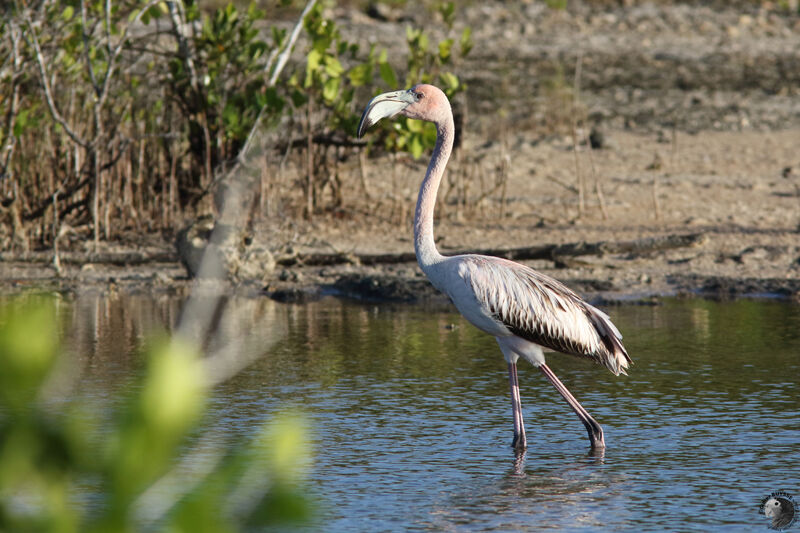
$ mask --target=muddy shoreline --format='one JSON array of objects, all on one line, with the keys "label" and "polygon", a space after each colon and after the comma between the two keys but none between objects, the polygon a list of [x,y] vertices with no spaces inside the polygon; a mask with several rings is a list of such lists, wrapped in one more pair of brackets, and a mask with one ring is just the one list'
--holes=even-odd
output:
[{"label": "muddy shoreline", "polygon": [[[602,305],[654,305],[664,297],[695,297],[722,300],[742,298],[781,299],[800,303],[800,257],[796,248],[767,245],[745,247],[740,254],[726,257],[714,251],[716,269],[703,264],[716,243],[741,236],[741,230],[729,228],[705,228],[700,231],[662,236],[659,240],[679,239],[686,243],[666,247],[650,246],[650,236],[644,239],[649,245],[637,248],[631,245],[642,241],[588,243],[584,242],[535,247],[554,250],[552,257],[521,261],[562,281],[592,302]],[[237,283],[210,281],[200,282],[228,294],[252,297],[269,297],[281,302],[295,303],[333,296],[369,302],[444,303],[447,298],[436,291],[405,251],[377,263],[363,264],[355,254],[337,255],[320,251],[280,258],[273,278],[265,284],[254,280]],[[4,253],[0,265],[0,286],[5,294],[31,291],[51,291],[69,295],[84,292],[146,294],[186,294],[199,284],[190,278],[174,251],[167,246],[160,249],[117,249],[100,254],[67,254],[61,257],[61,274],[57,274],[45,251],[15,259]],[[500,256],[515,258],[519,248],[488,250]],[[799,234],[787,232],[788,237],[798,239]],[[558,255],[566,249],[573,253]]]}]

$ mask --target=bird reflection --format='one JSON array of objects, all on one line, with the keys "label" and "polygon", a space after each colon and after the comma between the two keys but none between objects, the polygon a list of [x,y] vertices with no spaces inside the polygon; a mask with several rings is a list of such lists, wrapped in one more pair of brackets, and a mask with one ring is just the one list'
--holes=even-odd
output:
[{"label": "bird reflection", "polygon": [[592,448],[587,452],[587,457],[593,459],[593,464],[600,465],[604,463],[605,452],[605,448]]},{"label": "bird reflection", "polygon": [[[525,471],[527,455],[527,449],[514,449],[514,457],[512,465],[513,465],[509,477],[526,477],[527,475]],[[588,464],[601,465],[604,463],[605,453],[605,448],[592,448],[587,453],[586,457],[589,458]]]},{"label": "bird reflection", "polygon": [[513,464],[512,477],[525,477],[525,466],[527,451],[526,449],[514,448],[514,459]]}]

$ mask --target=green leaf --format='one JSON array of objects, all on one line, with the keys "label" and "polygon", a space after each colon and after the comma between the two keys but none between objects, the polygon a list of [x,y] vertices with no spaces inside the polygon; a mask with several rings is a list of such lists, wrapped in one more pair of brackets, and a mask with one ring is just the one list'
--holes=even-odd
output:
[{"label": "green leaf", "polygon": [[193,22],[199,19],[201,14],[200,8],[199,6],[199,2],[187,2],[185,6],[186,12],[187,22]]},{"label": "green leaf", "polygon": [[67,21],[71,20],[74,14],[74,9],[73,7],[68,5],[64,9],[61,16],[63,20]]},{"label": "green leaf", "polygon": [[227,129],[232,129],[236,128],[239,124],[240,114],[238,109],[233,105],[227,105],[223,111],[222,116]]},{"label": "green leaf", "polygon": [[319,69],[319,67],[322,57],[322,53],[316,49],[312,49],[307,56],[306,71],[307,74],[312,73]]},{"label": "green leaf", "polygon": [[13,136],[20,136],[25,130],[26,126],[28,122],[28,118],[30,110],[28,109],[20,110],[16,117],[13,130]]},{"label": "green leaf", "polygon": [[290,96],[294,107],[297,108],[302,107],[300,106],[305,105],[308,100],[308,98],[305,93],[299,90],[295,89],[291,91]]},{"label": "green leaf", "polygon": [[322,95],[324,100],[328,103],[333,102],[337,97],[339,93],[339,89],[340,85],[338,78],[330,78],[324,83],[323,88]]},{"label": "green leaf", "polygon": [[273,26],[272,31],[273,46],[276,48],[282,47],[287,35],[287,31],[284,29],[280,29]]},{"label": "green leaf", "polygon": [[165,12],[162,10],[166,9],[166,5],[162,2],[161,5],[157,5],[153,6],[148,10],[147,15],[152,19],[158,19]]},{"label": "green leaf", "polygon": [[443,16],[444,21],[448,28],[452,28],[455,16],[455,6],[454,2],[446,2],[439,6],[439,13]]},{"label": "green leaf", "polygon": [[182,433],[184,428],[188,428],[201,412],[204,396],[203,366],[192,346],[177,339],[159,345],[154,349],[149,362],[149,375],[141,391],[140,405],[147,422],[160,432],[167,433]]},{"label": "green leaf", "polygon": [[284,99],[280,96],[278,92],[274,87],[266,88],[265,94],[267,107],[274,113],[279,113],[283,108],[285,104]]},{"label": "green leaf", "polygon": [[21,298],[0,308],[0,377],[0,403],[4,417],[11,410],[22,413],[29,407],[56,360],[58,344],[58,330],[54,305],[45,297],[33,297],[29,299]]},{"label": "green leaf", "polygon": [[407,120],[406,125],[408,131],[414,133],[420,133],[422,130],[423,122],[416,120]]},{"label": "green leaf", "polygon": [[420,35],[418,41],[417,41],[419,49],[423,52],[427,52],[429,47],[429,40],[428,36],[424,33],[420,32]]},{"label": "green leaf", "polygon": [[567,0],[545,0],[545,2],[549,8],[557,10],[565,10],[567,6]]},{"label": "green leaf", "polygon": [[350,82],[354,87],[362,86],[367,84],[372,80],[373,72],[372,64],[366,62],[352,68],[348,74]]},{"label": "green leaf", "polygon": [[460,53],[462,57],[467,56],[473,47],[473,43],[471,39],[471,34],[472,32],[470,27],[466,27],[463,31],[461,35],[460,42]]},{"label": "green leaf", "polygon": [[409,145],[409,151],[413,158],[418,159],[422,155],[424,148],[419,135],[415,135],[411,137]]},{"label": "green leaf", "polygon": [[458,77],[453,74],[449,72],[445,72],[440,74],[440,78],[445,86],[445,91],[454,91],[458,89],[460,84]]},{"label": "green leaf", "polygon": [[344,69],[339,61],[334,57],[327,57],[325,63],[325,71],[329,76],[334,77],[339,77],[344,71]]},{"label": "green leaf", "polygon": [[390,64],[387,62],[380,62],[379,65],[379,72],[382,79],[389,87],[393,89],[397,89],[398,85],[398,81],[394,71]]},{"label": "green leaf", "polygon": [[446,39],[438,43],[440,44],[438,45],[439,53],[439,58],[442,63],[446,63],[450,60],[451,54],[451,49],[454,42],[452,39]]}]

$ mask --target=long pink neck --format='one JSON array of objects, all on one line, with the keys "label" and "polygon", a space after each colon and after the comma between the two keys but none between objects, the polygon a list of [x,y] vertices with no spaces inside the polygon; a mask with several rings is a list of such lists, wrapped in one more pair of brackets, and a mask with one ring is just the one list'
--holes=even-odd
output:
[{"label": "long pink neck", "polygon": [[455,130],[453,120],[452,113],[448,111],[441,122],[437,123],[437,142],[424,179],[421,184],[416,207],[414,225],[415,250],[418,262],[425,273],[430,275],[427,268],[441,261],[443,257],[438,251],[435,245],[433,230],[434,212],[437,194],[444,171],[452,150]]}]

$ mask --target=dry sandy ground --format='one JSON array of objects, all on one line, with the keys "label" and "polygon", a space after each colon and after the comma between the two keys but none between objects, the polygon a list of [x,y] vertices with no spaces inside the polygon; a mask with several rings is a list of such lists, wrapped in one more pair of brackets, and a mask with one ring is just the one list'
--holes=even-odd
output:
[{"label": "dry sandy ground", "polygon": [[[450,165],[438,209],[437,242],[444,253],[480,249],[506,249],[542,244],[616,242],[668,235],[701,234],[696,246],[644,253],[605,254],[529,262],[583,292],[624,299],[666,294],[701,294],[709,296],[774,295],[797,299],[800,288],[800,15],[745,2],[626,2],[633,7],[575,2],[565,11],[547,9],[543,2],[483,3],[463,8],[456,18],[454,33],[469,24],[476,46],[458,70],[469,86],[466,96],[455,103],[468,117],[463,146]],[[369,203],[350,205],[350,213],[371,213],[366,217],[343,214],[301,228],[292,252],[338,251],[349,254],[412,251],[410,218],[425,162],[400,161],[374,161],[368,171]],[[356,295],[408,297],[429,293],[417,267],[410,263],[377,267],[351,266],[296,269],[279,272],[282,279],[332,284],[339,290]],[[384,10],[384,21],[345,8],[339,15],[345,35],[402,54],[403,25],[423,22],[424,13],[410,5],[404,9]],[[570,125],[575,117],[584,129],[595,129],[604,135],[603,148],[592,151],[582,142],[576,152]],[[569,110],[579,64],[578,113]],[[577,190],[582,180],[585,206],[581,212]],[[588,131],[575,132],[585,142]]]},{"label": "dry sandy ground", "polygon": [[[492,248],[501,250],[538,245],[630,241],[658,236],[700,234],[694,245],[650,252],[591,255],[528,262],[534,267],[564,281],[585,293],[599,293],[606,298],[640,298],[652,295],[696,293],[719,297],[773,294],[796,299],[800,293],[800,178],[794,170],[784,177],[784,168],[800,166],[796,148],[800,130],[776,132],[705,132],[693,135],[678,133],[666,143],[658,134],[615,132],[609,137],[610,148],[590,151],[584,147],[575,154],[571,141],[556,139],[539,143],[523,134],[510,139],[508,149],[495,145],[473,150],[483,152],[479,163],[470,162],[468,173],[498,174],[503,159],[508,165],[506,204],[498,190],[477,206],[459,208],[452,202],[444,206],[436,228],[438,246],[445,253]],[[317,221],[292,245],[292,253],[334,252],[349,255],[412,251],[410,212],[414,204],[417,184],[424,173],[424,162],[402,166],[398,176],[381,182],[384,190],[370,191],[380,207],[366,226],[361,218]],[[424,283],[398,286],[397,280],[423,280],[415,264],[369,266],[350,265],[285,269],[279,274],[289,282],[333,284],[339,289],[357,295],[369,287],[353,281],[362,275],[373,276],[371,296],[410,297],[424,290]],[[584,215],[579,215],[575,159],[586,184]],[[390,162],[370,167],[370,175],[392,176]],[[403,192],[403,205],[389,199],[392,186]],[[284,289],[290,286],[277,281],[271,287]],[[599,183],[606,214],[596,192]],[[480,139],[467,139],[465,150],[470,150],[471,143]],[[506,205],[508,216],[501,216],[501,205]],[[450,173],[463,171],[456,163]],[[343,275],[349,283],[337,283]]]}]

